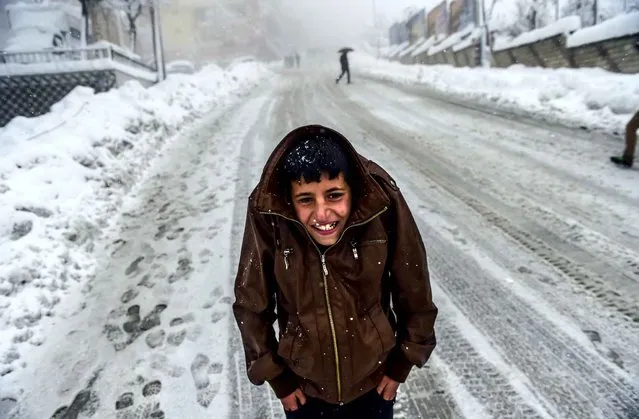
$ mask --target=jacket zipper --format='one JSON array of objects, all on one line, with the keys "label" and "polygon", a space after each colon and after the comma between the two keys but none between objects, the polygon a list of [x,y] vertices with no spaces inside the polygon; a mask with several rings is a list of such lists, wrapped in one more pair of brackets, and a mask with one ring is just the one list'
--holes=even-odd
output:
[{"label": "jacket zipper", "polygon": [[337,342],[335,327],[332,310],[330,302],[330,294],[328,288],[328,271],[326,263],[325,254],[320,254],[321,258],[323,277],[323,285],[330,327],[332,336],[333,346],[336,368],[336,377],[338,398],[338,402],[342,404],[341,395],[341,376],[339,352]]},{"label": "jacket zipper", "polygon": [[351,241],[351,245],[354,259],[357,260],[359,259],[358,250],[358,244],[361,246],[365,245],[376,244],[382,244],[387,242],[387,240],[378,239],[376,240],[369,240],[359,243],[355,241]]},{"label": "jacket zipper", "polygon": [[290,248],[288,248],[283,251],[285,265],[285,269],[288,270],[289,268],[288,256],[292,253],[292,249]]},{"label": "jacket zipper", "polygon": [[[323,277],[323,284],[329,320],[329,325],[331,330],[336,369],[336,378],[338,397],[338,403],[343,405],[341,390],[341,373],[339,359],[339,353],[335,328],[332,310],[330,303],[330,298],[327,281],[329,272],[327,267],[325,255],[328,251],[339,243],[345,234],[350,228],[364,225],[372,221],[386,211],[389,207],[385,206],[384,208],[366,220],[356,224],[351,225],[344,229],[338,240],[323,253],[320,250],[310,234],[306,229],[304,225],[299,221],[274,212],[260,212],[261,214],[270,215],[276,215],[293,222],[301,225],[318,252],[321,260]],[[285,264],[288,265],[288,264],[285,258]]]}]

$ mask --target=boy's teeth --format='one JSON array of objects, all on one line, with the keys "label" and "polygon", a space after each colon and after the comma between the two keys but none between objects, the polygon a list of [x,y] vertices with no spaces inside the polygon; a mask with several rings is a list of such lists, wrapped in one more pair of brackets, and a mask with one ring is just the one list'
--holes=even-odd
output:
[{"label": "boy's teeth", "polygon": [[321,230],[327,231],[332,229],[335,227],[336,223],[330,223],[332,224],[322,225],[316,225],[317,228]]}]

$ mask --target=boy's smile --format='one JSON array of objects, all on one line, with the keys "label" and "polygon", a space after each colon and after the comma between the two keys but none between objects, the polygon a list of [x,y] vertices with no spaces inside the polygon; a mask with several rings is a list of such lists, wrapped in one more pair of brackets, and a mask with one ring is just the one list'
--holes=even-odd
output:
[{"label": "boy's smile", "polygon": [[325,246],[330,246],[336,243],[343,231],[351,211],[352,196],[351,191],[341,172],[336,178],[330,180],[326,174],[322,174],[320,181],[307,183],[303,178],[298,182],[291,182],[291,192],[293,205],[298,219],[305,227],[316,243]]}]

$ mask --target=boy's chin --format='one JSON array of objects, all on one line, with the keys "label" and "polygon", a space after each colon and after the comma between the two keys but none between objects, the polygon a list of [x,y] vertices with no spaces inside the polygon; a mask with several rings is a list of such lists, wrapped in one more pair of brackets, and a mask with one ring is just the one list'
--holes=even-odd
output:
[{"label": "boy's chin", "polygon": [[315,242],[323,246],[330,246],[334,245],[337,241],[339,236],[339,232],[335,232],[329,236],[323,236],[319,234],[315,233],[316,234],[312,234],[312,236]]}]

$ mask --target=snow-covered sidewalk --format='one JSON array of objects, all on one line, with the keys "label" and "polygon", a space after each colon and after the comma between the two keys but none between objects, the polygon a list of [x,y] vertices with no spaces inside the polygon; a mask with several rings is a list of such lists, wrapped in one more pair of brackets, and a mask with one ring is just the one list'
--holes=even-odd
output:
[{"label": "snow-covered sidewalk", "polygon": [[123,197],[141,177],[151,161],[165,145],[175,139],[182,128],[208,112],[221,111],[237,101],[273,73],[263,64],[243,64],[228,72],[214,66],[207,67],[195,75],[171,75],[166,81],[145,90],[137,81],[103,94],[94,94],[91,89],[79,87],[54,107],[50,113],[37,118],[16,118],[0,131],[0,305],[0,379],[27,364],[29,347],[42,345],[47,338],[40,327],[41,320],[71,314],[57,312],[56,307],[68,294],[86,285],[96,274],[96,256],[93,251],[96,241],[110,224],[113,216],[121,206]]},{"label": "snow-covered sidewalk", "polygon": [[609,72],[601,69],[555,69],[533,68],[517,65],[506,68],[458,68],[447,65],[407,65],[377,59],[369,55],[353,53],[352,66],[355,71],[374,78],[404,84],[419,84],[445,94],[450,94],[452,98],[498,107],[507,110],[516,110],[551,121],[568,125],[621,133],[630,117],[639,109],[639,77]]}]

